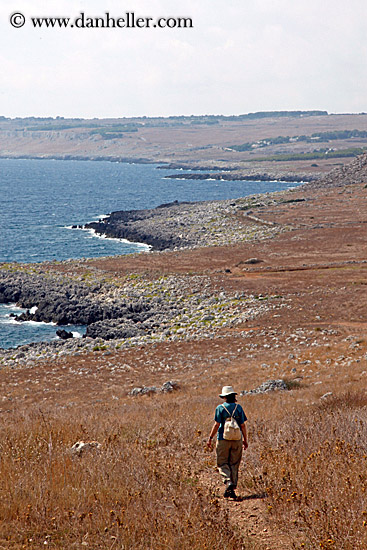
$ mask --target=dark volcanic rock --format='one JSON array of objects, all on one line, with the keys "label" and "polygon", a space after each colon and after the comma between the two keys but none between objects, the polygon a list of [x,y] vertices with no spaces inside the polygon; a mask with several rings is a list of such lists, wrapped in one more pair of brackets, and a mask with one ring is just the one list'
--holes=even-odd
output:
[{"label": "dark volcanic rock", "polygon": [[[115,295],[113,300],[108,295],[109,287],[98,284],[88,286],[78,282],[70,281],[65,278],[46,276],[38,273],[18,271],[10,271],[0,270],[0,303],[16,302],[20,307],[27,308],[26,312],[13,317],[20,322],[25,321],[53,322],[59,325],[77,324],[87,326],[86,337],[97,338],[108,340],[119,338],[130,338],[142,335],[155,330],[165,319],[169,319],[177,315],[176,303],[162,304],[158,297],[143,298],[138,296],[128,298],[125,294]],[[56,334],[62,339],[68,339],[73,337],[72,333],[59,329]]]},{"label": "dark volcanic rock", "polygon": [[58,329],[56,332],[56,334],[60,339],[65,340],[72,338],[73,338],[73,334],[72,333],[67,331],[63,329]]},{"label": "dark volcanic rock", "polygon": [[[93,311],[95,307],[91,298],[92,294],[100,287],[88,287],[80,283],[48,277],[38,273],[17,271],[18,272],[0,270],[0,303],[15,303],[28,311],[18,316],[19,321],[32,321],[54,322],[59,325],[68,324],[85,324],[86,319],[94,317],[93,312],[102,318],[102,313]],[[32,314],[29,310],[35,306],[38,308]]]},{"label": "dark volcanic rock", "polygon": [[[130,241],[146,243],[158,250],[227,245],[250,239],[263,238],[267,236],[273,236],[279,230],[263,232],[259,230],[259,224],[274,227],[275,223],[257,219],[252,219],[256,225],[251,230],[248,224],[249,218],[243,223],[242,216],[238,216],[239,211],[248,210],[248,204],[253,201],[250,197],[241,199],[214,201],[182,202],[176,201],[161,205],[153,209],[143,210],[119,211],[114,212],[102,220],[88,224],[84,226],[110,238],[124,238]],[[275,199],[266,199],[271,202]],[[253,207],[259,205],[253,203]]]},{"label": "dark volcanic rock", "polygon": [[[15,317],[20,321],[53,322],[59,325],[76,324],[87,325],[104,320],[119,318],[132,318],[139,313],[145,319],[144,315],[151,307],[139,298],[134,301],[121,301],[117,303],[103,300],[98,294],[101,290],[101,285],[88,286],[81,283],[70,282],[65,279],[50,278],[37,273],[15,272],[6,272],[0,269],[0,303],[15,303],[28,311]],[[31,310],[35,305],[37,309],[32,314]]]},{"label": "dark volcanic rock", "polygon": [[162,219],[172,216],[179,216],[182,208],[186,208],[195,207],[198,203],[181,202],[175,201],[173,203],[163,204],[154,209],[121,211],[112,212],[109,217],[97,222],[93,222],[85,225],[85,229],[93,229],[97,233],[108,237],[126,239],[132,242],[138,242],[147,244],[151,246],[156,250],[160,250],[171,249],[177,247],[188,246],[192,244],[186,235],[180,234],[177,230],[177,223],[173,224],[172,223],[162,224]]},{"label": "dark volcanic rock", "polygon": [[138,327],[138,325],[133,322],[123,322],[116,320],[110,321],[99,321],[87,327],[86,337],[97,338],[102,338],[103,340],[107,340],[123,338],[131,338],[137,336],[143,335],[144,333],[143,329]]}]

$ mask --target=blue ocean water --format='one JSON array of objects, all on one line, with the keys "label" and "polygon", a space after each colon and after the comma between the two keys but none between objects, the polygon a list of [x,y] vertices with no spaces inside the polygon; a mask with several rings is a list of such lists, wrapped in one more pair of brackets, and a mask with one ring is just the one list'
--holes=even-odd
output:
[{"label": "blue ocean water", "polygon": [[[270,192],[295,187],[294,183],[164,179],[166,175],[175,173],[175,170],[158,170],[156,165],[117,163],[102,161],[13,160],[0,159],[0,262],[38,262],[85,257],[96,257],[137,252],[147,248],[142,245],[94,236],[88,231],[71,229],[71,225],[80,225],[96,220],[112,211],[149,208],[173,201],[195,201],[239,198],[250,194]],[[9,322],[9,311],[3,308],[0,312],[0,347],[9,347],[24,342],[22,331],[25,326],[29,332],[26,338],[28,342],[35,341],[41,331],[41,327]],[[51,327],[52,337],[42,333],[42,340],[54,338],[55,327]],[[7,335],[7,327],[13,331],[13,336]]]},{"label": "blue ocean water", "polygon": [[113,211],[149,208],[166,202],[187,200],[192,201],[239,198],[250,194],[268,192],[294,187],[293,183],[192,180],[163,179],[165,175],[175,171],[157,170],[155,165],[151,165],[88,161],[18,160],[0,159],[0,209],[1,213],[0,262],[39,262],[51,260],[64,260],[69,258],[90,257],[130,253],[142,249],[136,244],[103,239],[93,236],[89,232],[69,229],[72,225],[85,224]]},{"label": "blue ocean water", "polygon": [[85,327],[81,326],[69,325],[60,327],[50,323],[41,323],[30,321],[20,323],[10,316],[13,314],[18,315],[26,310],[15,306],[14,304],[0,304],[0,347],[7,349],[33,342],[50,341],[57,340],[56,330],[63,329],[73,333],[74,338],[80,338],[85,332]]}]

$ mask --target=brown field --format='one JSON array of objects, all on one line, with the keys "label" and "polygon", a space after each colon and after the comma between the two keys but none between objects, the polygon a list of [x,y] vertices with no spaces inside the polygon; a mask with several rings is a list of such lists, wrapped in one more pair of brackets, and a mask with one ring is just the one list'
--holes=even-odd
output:
[{"label": "brown field", "polygon": [[[291,230],[271,240],[232,246],[94,260],[87,264],[119,278],[136,271],[149,278],[171,273],[196,273],[209,275],[213,288],[245,291],[264,300],[274,300],[274,307],[255,319],[228,329],[221,329],[214,338],[160,343],[107,353],[102,351],[62,358],[52,363],[40,360],[32,369],[7,367],[0,370],[0,548],[19,550],[23,548],[151,550],[175,549],[276,550],[300,549],[365,550],[367,546],[367,339],[366,292],[367,190],[365,184],[324,190],[299,189],[288,194],[291,199],[306,197],[307,201],[282,204],[257,212],[260,218],[293,226]],[[222,385],[231,384],[239,391],[252,389],[268,379],[286,379],[290,391],[238,396],[248,417],[249,447],[241,470],[238,501],[224,501],[213,454],[204,449]],[[133,397],[128,392],[136,386],[159,386],[167,380],[176,380],[180,387],[175,393]],[[73,457],[69,449],[78,440],[101,442],[101,449]],[[253,256],[263,261],[253,266],[243,263]],[[68,263],[48,269],[72,269]]]},{"label": "brown field", "polygon": [[[225,168],[232,167],[245,175],[252,172],[276,174],[282,172],[309,174],[321,174],[350,160],[346,158],[273,162],[251,162],[254,158],[281,153],[292,153],[309,152],[318,148],[329,147],[339,150],[354,147],[367,147],[367,138],[357,138],[320,143],[295,143],[276,145],[251,151],[239,152],[228,150],[231,146],[264,139],[269,137],[311,135],[315,133],[340,130],[367,130],[367,114],[336,114],[326,116],[294,117],[234,120],[221,122],[215,125],[195,124],[188,118],[179,124],[165,119],[158,120],[148,119],[150,126],[140,126],[137,132],[126,133],[120,138],[104,140],[100,135],[91,134],[89,129],[78,128],[44,131],[36,131],[37,126],[45,125],[46,123],[29,119],[16,119],[12,121],[0,121],[0,157],[9,157],[26,155],[40,157],[69,155],[91,157],[118,157],[134,159],[144,159],[158,163],[165,162],[206,167],[215,166]],[[114,124],[145,123],[145,119],[96,120],[96,126]],[[61,124],[62,120],[52,122]]]}]

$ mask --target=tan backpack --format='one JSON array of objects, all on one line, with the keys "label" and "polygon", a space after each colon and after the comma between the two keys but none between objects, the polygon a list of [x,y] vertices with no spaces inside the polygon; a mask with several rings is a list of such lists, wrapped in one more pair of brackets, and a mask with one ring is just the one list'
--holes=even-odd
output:
[{"label": "tan backpack", "polygon": [[225,420],[224,427],[223,438],[226,440],[240,440],[242,437],[241,430],[237,422],[234,417],[237,407],[237,403],[232,415],[228,410],[223,403],[223,407],[230,416],[230,417]]}]

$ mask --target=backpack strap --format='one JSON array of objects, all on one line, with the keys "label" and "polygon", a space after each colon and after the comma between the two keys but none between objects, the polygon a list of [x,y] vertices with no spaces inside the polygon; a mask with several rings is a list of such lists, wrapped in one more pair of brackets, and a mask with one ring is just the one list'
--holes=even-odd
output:
[{"label": "backpack strap", "polygon": [[235,408],[232,414],[231,414],[225,406],[226,405],[222,404],[223,407],[230,416],[231,418],[232,416],[234,419],[234,415],[236,411],[238,404],[236,404]]}]

